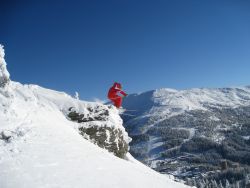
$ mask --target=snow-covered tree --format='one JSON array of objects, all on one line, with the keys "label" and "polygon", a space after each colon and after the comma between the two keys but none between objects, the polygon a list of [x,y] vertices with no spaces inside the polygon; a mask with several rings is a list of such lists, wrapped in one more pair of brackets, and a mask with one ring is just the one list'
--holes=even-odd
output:
[{"label": "snow-covered tree", "polygon": [[240,188],[240,182],[238,180],[235,184],[235,188]]},{"label": "snow-covered tree", "polygon": [[249,175],[248,173],[245,177],[245,181],[244,182],[246,187],[250,185],[250,180]]},{"label": "snow-covered tree", "polygon": [[212,187],[214,188],[218,188],[217,182],[214,180],[212,180]]},{"label": "snow-covered tree", "polygon": [[197,186],[199,188],[204,188],[205,187],[204,182],[203,182],[199,180],[198,179]]},{"label": "snow-covered tree", "polygon": [[220,180],[219,187],[219,188],[223,188],[223,185],[221,181]]},{"label": "snow-covered tree", "polygon": [[5,85],[11,80],[9,79],[10,75],[8,71],[7,71],[5,59],[4,58],[5,54],[4,50],[3,45],[0,44],[0,87],[5,87]]},{"label": "snow-covered tree", "polygon": [[74,98],[78,100],[79,100],[79,93],[77,92],[75,92],[75,94]]},{"label": "snow-covered tree", "polygon": [[231,188],[229,181],[226,179],[226,181],[225,188]]}]

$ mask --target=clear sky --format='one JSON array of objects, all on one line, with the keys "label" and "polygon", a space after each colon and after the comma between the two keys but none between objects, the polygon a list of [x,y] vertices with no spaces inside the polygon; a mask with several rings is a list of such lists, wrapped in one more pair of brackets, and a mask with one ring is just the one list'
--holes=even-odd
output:
[{"label": "clear sky", "polygon": [[114,81],[122,82],[124,90],[129,93],[133,93],[166,87],[178,89],[184,89],[198,87],[217,87],[250,85],[250,0],[98,0],[67,0],[26,0],[22,1],[14,0],[0,0],[0,43],[4,44],[6,53],[6,59],[12,80],[18,81],[22,83],[32,83],[71,94],[78,90],[81,99],[88,100],[95,98],[105,99],[107,91]]}]

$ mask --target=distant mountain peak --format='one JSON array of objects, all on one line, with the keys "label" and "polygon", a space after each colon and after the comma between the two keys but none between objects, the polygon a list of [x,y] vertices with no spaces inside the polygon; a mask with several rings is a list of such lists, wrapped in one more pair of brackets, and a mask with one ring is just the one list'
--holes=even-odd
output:
[{"label": "distant mountain peak", "polygon": [[[187,110],[207,110],[209,106],[212,107],[214,106],[231,107],[245,106],[250,105],[250,86],[245,87],[238,87],[216,88],[195,88],[191,89],[179,90],[167,88],[163,88],[145,92],[144,93],[136,94],[129,95],[124,101],[124,107],[129,110],[136,110],[136,112],[134,113],[141,114],[155,111],[159,116],[159,112],[162,111],[164,116],[167,115],[167,116],[176,115],[177,110],[181,113]],[[164,112],[169,112],[167,114]]]}]

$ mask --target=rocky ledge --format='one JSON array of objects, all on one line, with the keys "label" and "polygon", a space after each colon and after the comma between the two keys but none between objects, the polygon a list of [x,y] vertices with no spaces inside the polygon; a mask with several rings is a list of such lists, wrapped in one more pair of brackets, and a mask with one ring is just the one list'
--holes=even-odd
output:
[{"label": "rocky ledge", "polygon": [[107,150],[112,153],[116,156],[121,158],[125,158],[125,156],[129,149],[129,144],[128,144],[130,140],[124,128],[116,125],[111,121],[113,112],[111,112],[113,107],[111,106],[99,105],[87,107],[87,112],[78,112],[74,107],[69,108],[68,117],[71,120],[80,124],[78,128],[82,136],[98,146]]}]

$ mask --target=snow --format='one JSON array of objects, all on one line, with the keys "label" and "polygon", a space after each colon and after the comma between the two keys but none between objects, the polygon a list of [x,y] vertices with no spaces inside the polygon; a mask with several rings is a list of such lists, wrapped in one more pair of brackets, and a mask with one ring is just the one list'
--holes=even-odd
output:
[{"label": "snow", "polygon": [[196,89],[184,90],[176,91],[178,90],[165,89],[161,89],[155,90],[153,96],[153,100],[155,104],[159,104],[155,108],[151,109],[151,114],[160,112],[165,115],[169,117],[180,114],[188,110],[202,110],[207,111],[207,105],[213,106],[234,107],[250,105],[250,91],[248,87],[239,87],[237,88],[208,89],[206,88]]},{"label": "snow", "polygon": [[8,71],[7,71],[5,59],[4,60],[5,53],[2,45],[0,43],[0,83],[1,83],[3,78],[9,79],[10,75]]},{"label": "snow", "polygon": [[242,136],[243,139],[248,140],[250,139],[250,136]]},{"label": "snow", "polygon": [[[155,116],[159,118],[163,117],[163,119],[181,114],[191,110],[200,110],[205,111],[209,110],[207,106],[214,107],[219,107],[217,106],[235,108],[241,106],[246,106],[250,105],[250,87],[232,87],[230,88],[207,88],[180,90],[176,90],[167,88],[157,89],[153,91],[150,91],[139,94],[133,94],[128,96],[124,101],[124,107],[128,109],[132,109],[137,110],[136,115],[142,117],[146,115]],[[211,117],[211,119],[216,119],[216,117]]]},{"label": "snow", "polygon": [[[176,124],[174,127],[170,127],[167,122],[169,118],[176,116],[175,118],[170,119],[171,123],[175,121],[175,119],[179,118],[178,115],[183,115],[181,121],[185,121],[185,118],[191,118],[196,115],[190,111],[197,111],[201,112],[200,117],[203,112],[209,112],[205,114],[211,114],[208,120],[215,121],[220,121],[219,116],[218,118],[210,108],[234,108],[248,106],[250,105],[250,86],[245,87],[215,88],[198,88],[183,90],[177,90],[166,88],[158,89],[138,94],[132,94],[125,98],[123,105],[125,109],[137,110],[135,112],[131,111],[131,115],[137,115],[134,117],[125,117],[124,119],[128,128],[132,130],[130,134],[133,135],[142,135],[155,126],[164,126],[166,121],[166,127],[171,128],[183,129],[189,131],[189,137],[183,141],[186,142],[193,138],[197,134],[201,134],[191,125],[186,128],[181,125]],[[162,162],[161,157],[161,153],[167,151],[166,149],[162,149],[163,142],[149,134],[149,139],[146,143],[140,142],[132,146],[134,151],[147,150],[143,153],[148,157],[144,159],[151,167],[156,168],[158,163]],[[221,143],[225,138],[221,132],[224,128],[226,130],[231,128],[222,124],[215,129],[215,133],[211,135],[211,139],[217,143]],[[177,149],[181,146],[176,146],[168,150],[169,151]],[[248,137],[243,137],[244,139],[248,139]],[[238,125],[230,125],[233,126],[240,126]],[[210,109],[212,113],[209,113]],[[169,159],[163,159],[166,161]]]},{"label": "snow", "polygon": [[77,92],[75,92],[75,94],[74,98],[78,100],[79,100],[80,96],[79,98],[79,93]]},{"label": "snow", "polygon": [[117,110],[113,108],[110,109],[105,105],[77,100],[64,93],[47,89],[34,85],[25,85],[15,82],[12,82],[5,88],[0,89],[0,187],[3,188],[60,188],[75,188],[86,187],[91,188],[114,187],[124,188],[131,187],[142,187],[147,188],[151,187],[178,188],[186,187],[185,185],[175,182],[171,179],[152,170],[134,159],[128,153],[127,160],[121,159],[104,150],[84,139],[78,132],[78,124],[69,120],[64,116],[67,112],[68,108],[72,107],[78,111],[84,113],[90,113],[86,108],[99,106],[110,111],[110,118],[104,123],[108,126],[117,126],[124,131],[127,141],[129,141],[127,134],[122,125],[122,121]]}]

